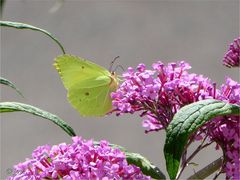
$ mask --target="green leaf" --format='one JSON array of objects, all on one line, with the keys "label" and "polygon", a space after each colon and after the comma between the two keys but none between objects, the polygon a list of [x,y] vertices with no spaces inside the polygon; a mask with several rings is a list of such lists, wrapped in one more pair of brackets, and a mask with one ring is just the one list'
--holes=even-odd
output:
[{"label": "green leaf", "polygon": [[199,166],[199,164],[194,162],[192,162],[188,163],[188,166],[190,166],[190,165],[195,167],[198,166]]},{"label": "green leaf", "polygon": [[162,173],[158,167],[152,164],[151,163],[150,161],[141,155],[137,153],[127,152],[125,152],[127,160],[127,161],[129,164],[133,164],[139,167],[143,173],[144,174],[148,176],[150,176],[155,179],[166,179],[165,175]]},{"label": "green leaf", "polygon": [[76,136],[76,135],[73,129],[65,122],[57,116],[46,111],[40,109],[33,106],[21,103],[15,102],[1,102],[0,105],[0,113],[7,112],[15,112],[20,111],[25,112],[41,117],[49,120],[57,125],[65,131],[68,135],[72,136]]},{"label": "green leaf", "polygon": [[[141,155],[137,153],[128,152],[125,148],[119,145],[113,144],[109,144],[111,147],[116,148],[124,152],[126,156],[126,161],[127,159],[128,164],[132,164],[139,167],[143,173],[144,174],[148,176],[150,176],[155,179],[166,179],[165,175],[162,173],[158,167],[154,165],[147,159]],[[94,142],[95,145],[99,145],[99,142]]]},{"label": "green leaf", "polygon": [[52,34],[45,30],[34,26],[18,22],[4,21],[0,21],[0,26],[9,27],[11,27],[19,29],[28,29],[41,32],[45,34],[57,43],[61,49],[63,53],[64,55],[65,53],[65,51],[63,47],[57,38],[52,35]]},{"label": "green leaf", "polygon": [[17,91],[17,93],[23,97],[22,93],[20,92],[12,82],[4,78],[0,77],[0,84],[3,84],[12,88]]},{"label": "green leaf", "polygon": [[180,109],[178,113],[176,113],[173,119],[170,123],[167,129],[166,139],[164,148],[164,152],[166,163],[167,170],[169,175],[171,179],[175,179],[177,175],[179,167],[181,157],[185,146],[188,140],[189,136],[193,133],[205,123],[213,118],[220,116],[229,115],[240,115],[240,106],[235,105],[212,99],[204,100],[194,103],[187,105]]}]

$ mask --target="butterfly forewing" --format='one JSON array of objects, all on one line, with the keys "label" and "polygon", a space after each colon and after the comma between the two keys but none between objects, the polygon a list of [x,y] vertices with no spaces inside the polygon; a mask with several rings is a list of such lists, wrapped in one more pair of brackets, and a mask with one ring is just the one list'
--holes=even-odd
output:
[{"label": "butterfly forewing", "polygon": [[97,65],[89,61],[83,59],[76,56],[68,55],[64,55],[56,58],[54,66],[55,66],[59,73],[63,81],[65,87],[68,89],[73,85],[81,81],[88,79],[96,78],[100,76],[110,76],[110,72],[100,66]]}]

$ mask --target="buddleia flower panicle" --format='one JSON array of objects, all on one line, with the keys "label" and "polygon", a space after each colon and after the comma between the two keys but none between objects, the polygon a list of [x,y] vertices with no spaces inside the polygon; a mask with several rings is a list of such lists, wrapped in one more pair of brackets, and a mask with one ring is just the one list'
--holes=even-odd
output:
[{"label": "buddleia flower panicle", "polygon": [[240,37],[239,37],[235,39],[234,39],[233,43],[231,43],[227,52],[224,57],[223,62],[224,65],[228,67],[239,67],[240,65]]},{"label": "buddleia flower panicle", "polygon": [[86,179],[100,179],[104,180],[113,179],[138,179],[145,180],[150,179],[150,177],[143,175],[140,169],[134,165],[128,165],[125,154],[118,149],[110,147],[108,142],[103,140],[98,146],[94,145],[93,140],[85,140],[79,137],[72,137],[73,143],[71,144],[62,143],[58,145],[51,146],[47,145],[41,146],[34,150],[31,157],[24,162],[18,164],[14,166],[13,175],[7,178],[10,180],[28,180],[57,179],[69,180]]},{"label": "buddleia flower panicle", "polygon": [[176,63],[170,63],[165,65],[160,61],[153,64],[151,70],[147,70],[145,64],[139,64],[135,71],[131,66],[123,75],[124,81],[115,93],[112,93],[113,105],[118,116],[119,115],[125,113],[131,113],[140,112],[140,116],[145,117],[142,124],[146,131],[146,132],[157,131],[167,127],[176,112],[182,107],[193,102],[203,99],[211,98],[214,94],[215,85],[207,78],[202,75],[193,74],[187,72],[192,67],[184,61],[180,61]]},{"label": "buddleia flower panicle", "polygon": [[[141,125],[146,129],[145,132],[159,131],[166,128],[174,116],[181,107],[194,102],[205,99],[218,99],[230,103],[240,105],[240,84],[230,78],[226,78],[226,83],[222,85],[220,89],[217,89],[217,85],[205,76],[187,72],[191,67],[188,63],[182,61],[165,65],[159,61],[153,64],[151,70],[147,70],[145,64],[139,64],[136,69],[130,67],[123,75],[124,80],[116,92],[112,94],[114,110],[118,116],[125,113],[134,113],[139,112],[141,117],[145,117]],[[239,116],[226,116],[213,119],[202,127],[192,136],[193,140],[201,140],[205,137],[209,144],[216,142],[216,148],[222,147],[225,159],[221,170],[226,173],[226,178],[230,179],[233,178],[240,177],[240,160],[239,156],[240,144],[240,123]]]}]

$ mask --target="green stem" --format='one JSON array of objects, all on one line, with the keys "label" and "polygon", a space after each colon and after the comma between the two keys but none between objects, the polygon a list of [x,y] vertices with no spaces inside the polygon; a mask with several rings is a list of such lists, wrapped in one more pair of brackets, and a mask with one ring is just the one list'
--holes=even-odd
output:
[{"label": "green stem", "polygon": [[196,156],[198,152],[202,150],[204,148],[210,145],[212,142],[204,144],[206,139],[207,139],[207,136],[205,136],[205,137],[201,143],[191,155],[187,158],[185,162],[183,162],[182,166],[176,178],[176,179],[180,179],[179,178],[181,175],[183,171],[191,160]]},{"label": "green stem", "polygon": [[188,178],[186,179],[190,180],[199,179],[204,179],[215,172],[216,171],[221,167],[223,161],[223,157],[221,157],[219,158],[202,169],[194,174]]}]

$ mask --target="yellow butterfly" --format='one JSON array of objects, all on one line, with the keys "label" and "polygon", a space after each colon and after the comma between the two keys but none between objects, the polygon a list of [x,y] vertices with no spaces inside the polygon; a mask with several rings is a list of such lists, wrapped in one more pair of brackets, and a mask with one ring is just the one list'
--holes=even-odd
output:
[{"label": "yellow butterfly", "polygon": [[59,73],[65,87],[68,91],[68,99],[74,108],[78,110],[81,115],[86,116],[102,116],[112,110],[112,100],[110,94],[116,90],[118,86],[118,82],[117,75],[113,72],[111,72],[104,68],[100,66],[89,61],[83,59],[76,56],[68,55],[63,55],[56,58],[54,65]]}]

